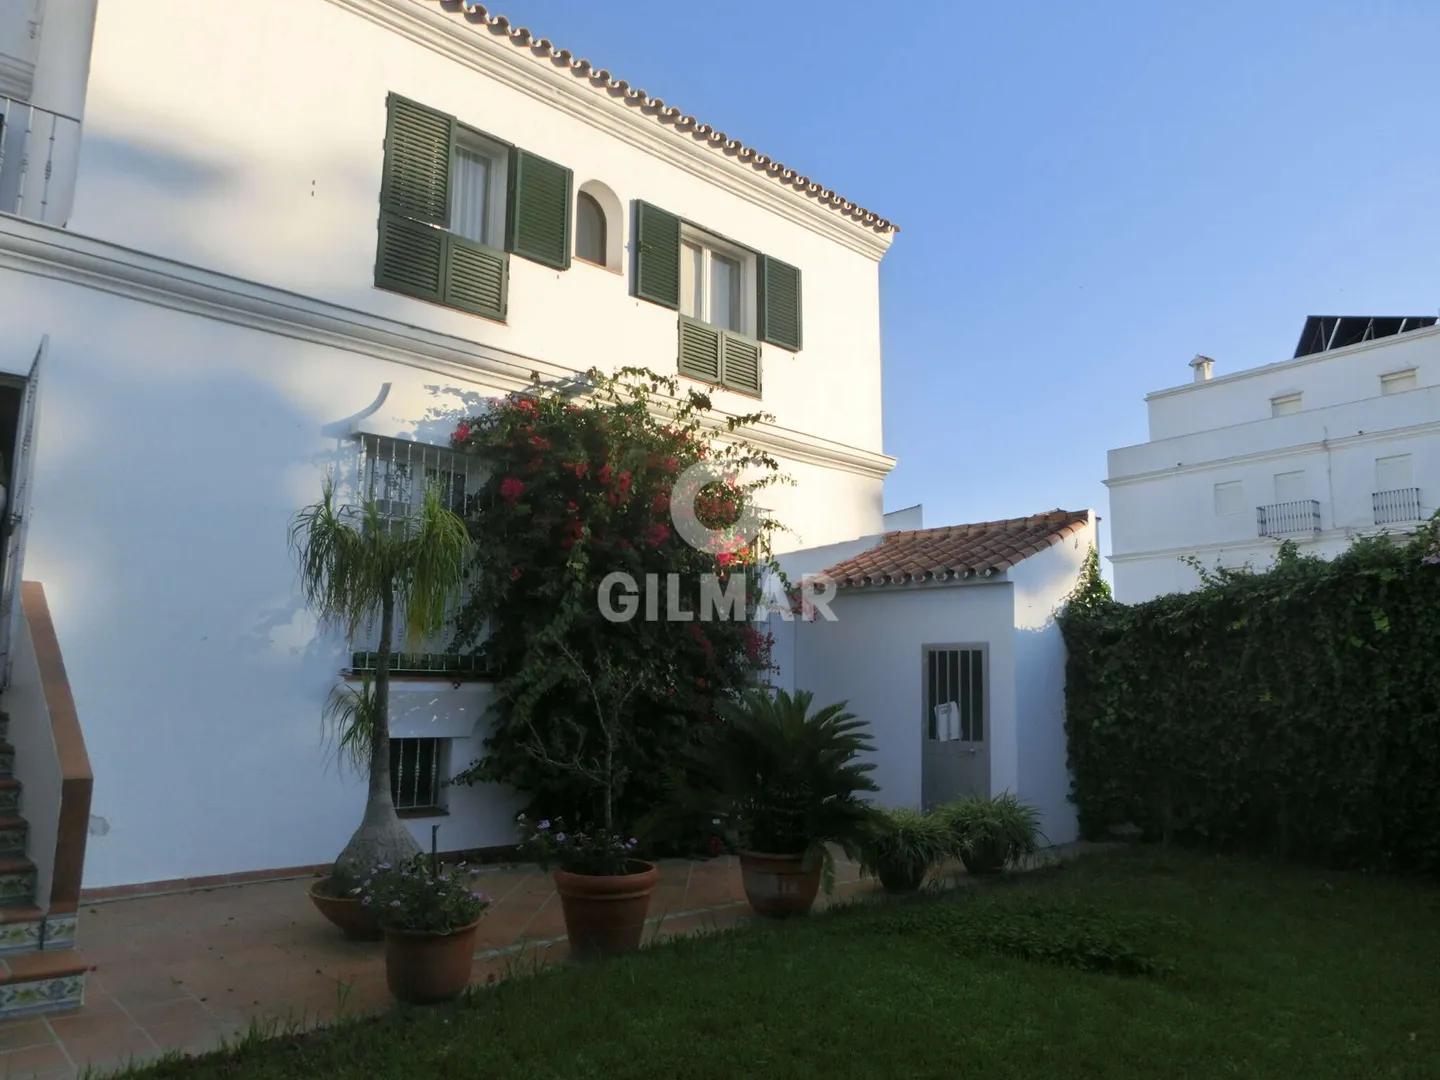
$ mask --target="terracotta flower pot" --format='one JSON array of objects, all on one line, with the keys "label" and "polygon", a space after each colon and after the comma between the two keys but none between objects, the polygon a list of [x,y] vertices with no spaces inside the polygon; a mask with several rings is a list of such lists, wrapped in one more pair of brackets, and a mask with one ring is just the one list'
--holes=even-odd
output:
[{"label": "terracotta flower pot", "polygon": [[990,839],[961,850],[961,859],[968,873],[972,875],[984,875],[997,874],[1003,870],[1008,860],[1009,851],[1008,846],[1003,840]]},{"label": "terracotta flower pot", "polygon": [[398,1000],[413,1004],[426,1004],[453,999],[463,993],[470,983],[476,932],[479,923],[478,919],[468,925],[446,934],[412,932],[389,929],[384,930],[387,987]]},{"label": "terracotta flower pot", "polygon": [[917,891],[923,883],[928,869],[924,864],[909,861],[895,861],[885,860],[876,865],[876,875],[885,891],[892,894],[905,894]]},{"label": "terracotta flower pot", "polygon": [[554,878],[561,901],[568,936],[573,954],[582,959],[597,958],[635,951],[639,948],[651,897],[659,879],[659,870],[653,863],[633,859],[634,872],[621,875],[587,875],[558,870]]},{"label": "terracotta flower pot", "polygon": [[759,914],[774,917],[783,917],[806,914],[811,908],[818,893],[821,875],[821,867],[818,859],[812,867],[805,868],[803,854],[778,854],[741,851],[739,855],[744,889],[752,909]]},{"label": "terracotta flower pot", "polygon": [[377,941],[384,935],[373,912],[365,907],[358,898],[329,895],[331,877],[327,876],[312,883],[308,891],[311,901],[324,917],[343,932],[346,937],[352,940]]}]

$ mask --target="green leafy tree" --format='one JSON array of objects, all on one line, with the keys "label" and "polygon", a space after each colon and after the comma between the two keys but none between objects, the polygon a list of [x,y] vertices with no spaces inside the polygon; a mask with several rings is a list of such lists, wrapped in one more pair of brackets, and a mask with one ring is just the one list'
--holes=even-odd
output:
[{"label": "green leafy tree", "polygon": [[438,633],[443,626],[448,603],[463,581],[470,544],[464,521],[447,508],[432,487],[415,513],[403,518],[385,515],[373,500],[357,508],[337,506],[333,480],[327,476],[320,501],[301,510],[291,522],[290,543],[299,565],[300,587],[306,601],[321,621],[354,636],[361,627],[378,619],[380,629],[374,678],[359,690],[332,700],[328,714],[342,726],[338,744],[355,760],[368,759],[368,795],[362,822],[336,860],[331,888],[345,895],[378,863],[400,864],[420,850],[395,813],[390,787],[389,687],[398,609],[404,616],[403,634],[412,641]]}]

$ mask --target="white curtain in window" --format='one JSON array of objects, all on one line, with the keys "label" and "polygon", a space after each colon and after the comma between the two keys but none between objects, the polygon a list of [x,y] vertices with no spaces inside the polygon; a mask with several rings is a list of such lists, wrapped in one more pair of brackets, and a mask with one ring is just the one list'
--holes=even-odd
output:
[{"label": "white curtain in window", "polygon": [[711,294],[710,301],[711,311],[710,322],[727,330],[738,331],[741,313],[740,296],[740,266],[735,260],[718,254],[711,254]]},{"label": "white curtain in window", "polygon": [[486,222],[490,183],[491,159],[485,155],[461,146],[456,153],[455,175],[452,179],[453,189],[453,201],[451,231],[478,243],[492,243],[486,231]]},{"label": "white curtain in window", "polygon": [[682,246],[681,259],[681,277],[680,298],[682,314],[694,318],[705,319],[702,289],[704,252],[696,245],[687,243]]}]

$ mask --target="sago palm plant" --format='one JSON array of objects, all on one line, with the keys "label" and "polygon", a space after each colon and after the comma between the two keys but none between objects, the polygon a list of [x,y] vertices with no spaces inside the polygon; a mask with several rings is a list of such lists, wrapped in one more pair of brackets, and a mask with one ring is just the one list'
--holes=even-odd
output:
[{"label": "sago palm plant", "polygon": [[875,766],[858,758],[874,749],[867,735],[868,725],[847,711],[843,702],[811,712],[812,693],[754,689],[720,708],[719,721],[695,749],[693,775],[698,778],[694,805],[704,804],[728,817],[748,849],[775,854],[805,854],[808,865],[821,859],[828,889],[832,876],[827,844],[833,843],[852,856],[874,813],[861,794],[878,790],[869,775]]},{"label": "sago palm plant", "polygon": [[338,744],[353,760],[368,759],[368,797],[362,822],[336,861],[330,888],[343,896],[374,866],[385,861],[396,865],[419,852],[416,844],[397,816],[390,793],[389,685],[398,609],[404,613],[403,635],[412,641],[437,633],[443,625],[448,602],[463,581],[470,543],[465,522],[445,506],[436,490],[428,489],[417,511],[403,519],[383,514],[374,501],[353,509],[337,506],[333,481],[327,476],[320,501],[299,511],[290,528],[290,543],[298,562],[302,595],[323,623],[341,628],[350,636],[378,617],[380,630],[373,684],[333,700],[328,714],[342,726]]}]

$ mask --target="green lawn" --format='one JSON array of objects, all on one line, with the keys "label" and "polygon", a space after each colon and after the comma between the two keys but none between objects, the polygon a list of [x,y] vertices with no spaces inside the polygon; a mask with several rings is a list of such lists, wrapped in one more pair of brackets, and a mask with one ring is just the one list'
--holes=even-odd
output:
[{"label": "green lawn", "polygon": [[1086,858],[1064,867],[939,897],[851,908],[805,921],[682,941],[620,962],[560,969],[511,981],[456,1007],[416,1010],[149,1070],[146,1076],[303,1077],[915,1077],[1440,1077],[1440,889],[1432,882],[1411,882],[1142,849]]}]

